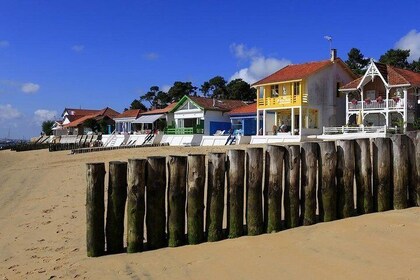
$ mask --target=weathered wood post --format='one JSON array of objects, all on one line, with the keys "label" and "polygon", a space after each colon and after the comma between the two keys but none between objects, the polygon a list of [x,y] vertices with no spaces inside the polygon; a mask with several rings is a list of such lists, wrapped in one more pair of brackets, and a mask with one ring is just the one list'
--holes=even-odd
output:
[{"label": "weathered wood post", "polygon": [[392,144],[390,138],[376,138],[372,140],[373,154],[373,201],[375,211],[385,211],[393,209],[392,200],[392,173],[391,150]]},{"label": "weathered wood post", "polygon": [[243,235],[243,229],[244,223],[243,219],[244,213],[244,188],[245,166],[245,151],[243,150],[233,149],[228,151],[227,158],[227,175],[228,197],[228,218],[229,238],[233,238],[238,237]]},{"label": "weathered wood post", "polygon": [[196,155],[190,154],[188,157],[188,165],[187,180],[188,188],[187,211],[187,222],[188,244],[198,244],[204,241],[204,196],[205,180],[206,176],[205,171],[205,155],[200,154]]},{"label": "weathered wood post", "polygon": [[263,221],[262,196],[263,163],[263,148],[246,148],[246,175],[247,205],[247,211],[246,211],[248,235],[258,235],[263,233]]},{"label": "weathered wood post", "polygon": [[266,232],[268,233],[280,231],[281,229],[281,220],[282,198],[283,172],[283,162],[286,148],[280,146],[268,145],[266,151],[265,168],[266,172],[265,179],[265,185],[264,189],[267,190],[264,199],[267,204],[264,215],[265,217]]},{"label": "weathered wood post", "polygon": [[351,217],[354,212],[354,175],[355,167],[354,144],[354,140],[337,140],[337,168],[336,172],[337,180],[337,198],[338,196],[337,204],[337,218],[344,218]]},{"label": "weathered wood post", "polygon": [[166,246],[166,240],[165,227],[166,223],[165,206],[166,176],[166,168],[165,164],[166,158],[161,156],[157,156],[153,157],[148,157],[147,168],[146,200],[146,217],[147,239],[148,249],[157,249]]},{"label": "weathered wood post", "polygon": [[127,205],[127,253],[133,253],[143,251],[144,227],[145,203],[146,168],[147,159],[128,159],[128,182]]},{"label": "weathered wood post", "polygon": [[321,180],[321,196],[323,211],[322,210],[323,216],[319,218],[325,222],[332,221],[337,219],[337,188],[335,180],[336,174],[337,160],[336,145],[334,141],[330,141],[326,142],[319,142],[320,150],[320,164],[322,177]]},{"label": "weathered wood post", "polygon": [[210,153],[208,156],[208,170],[207,213],[206,219],[207,239],[209,242],[218,241],[223,239],[223,222],[224,200],[225,174],[225,153]]},{"label": "weathered wood post", "polygon": [[86,197],[86,233],[87,255],[89,257],[97,257],[104,254],[105,244],[104,221],[105,206],[104,203],[104,191],[105,163],[86,163],[87,170],[86,177],[87,184]]},{"label": "weathered wood post", "polygon": [[311,225],[316,223],[316,209],[317,205],[316,200],[317,171],[318,151],[318,144],[313,142],[306,142],[302,144],[301,151],[302,173],[302,196],[302,220],[303,225]]},{"label": "weathered wood post", "polygon": [[372,186],[371,181],[372,172],[371,161],[370,143],[369,139],[357,139],[355,145],[355,176],[356,180],[357,200],[357,213],[362,214],[371,213],[373,209]]},{"label": "weathered wood post", "polygon": [[417,135],[420,135],[420,131],[411,131],[407,133],[408,139],[409,150],[408,152],[409,156],[410,172],[409,193],[409,206],[420,206],[419,195],[420,197],[419,188],[418,190],[419,182],[417,161],[420,161],[420,152],[417,141]]},{"label": "weathered wood post", "polygon": [[403,209],[408,207],[407,195],[409,187],[409,175],[408,138],[406,135],[395,135],[392,137],[393,161],[393,201],[394,209]]},{"label": "weathered wood post", "polygon": [[300,205],[299,193],[300,185],[300,164],[301,154],[299,145],[291,145],[286,147],[284,158],[285,181],[284,190],[284,210],[285,224],[286,228],[291,228],[299,226],[300,222],[300,215],[299,217]]},{"label": "weathered wood post", "polygon": [[187,161],[187,157],[183,156],[170,156],[168,164],[169,175],[168,194],[168,244],[170,247],[174,247],[182,245],[185,243],[185,213],[186,191],[186,181]]},{"label": "weathered wood post", "polygon": [[109,164],[109,174],[108,197],[106,225],[106,235],[107,253],[113,254],[114,253],[120,253],[124,251],[124,246],[123,242],[124,238],[124,221],[125,207],[127,196],[127,162],[115,161],[111,161]]}]

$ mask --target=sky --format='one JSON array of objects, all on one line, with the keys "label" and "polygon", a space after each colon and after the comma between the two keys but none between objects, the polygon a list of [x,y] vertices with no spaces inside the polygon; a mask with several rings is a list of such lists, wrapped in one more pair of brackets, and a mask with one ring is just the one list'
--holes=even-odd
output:
[{"label": "sky", "polygon": [[54,1],[0,0],[0,137],[27,138],[39,135],[42,121],[60,118],[64,108],[102,109],[108,106],[121,112],[135,99],[148,91],[150,87],[156,85],[167,91],[175,81],[191,82],[197,87],[218,74],[228,81],[237,77],[252,83],[291,63],[300,63],[329,59],[330,42],[323,37],[327,35],[332,37],[332,47],[338,49],[338,56],[345,60],[350,49],[356,47],[367,57],[377,59],[391,48],[411,49],[410,61],[420,59],[420,19],[416,14],[420,9],[420,0],[382,1],[329,1],[319,0],[251,1],[247,0],[217,1],[138,1],[60,0]]}]

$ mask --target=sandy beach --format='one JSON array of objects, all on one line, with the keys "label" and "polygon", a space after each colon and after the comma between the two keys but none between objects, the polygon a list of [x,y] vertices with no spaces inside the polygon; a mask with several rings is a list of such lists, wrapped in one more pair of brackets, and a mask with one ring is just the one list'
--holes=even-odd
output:
[{"label": "sandy beach", "polygon": [[413,279],[420,279],[420,207],[372,214],[337,221],[252,237],[244,237],[197,245],[162,249],[140,253],[111,255],[97,258],[87,258],[85,240],[85,162],[103,162],[155,155],[185,155],[189,153],[206,153],[212,151],[225,151],[224,147],[214,148],[192,147],[154,147],[136,149],[108,151],[70,156],[68,151],[50,153],[46,150],[18,153],[10,151],[0,151],[0,279],[217,279]]}]

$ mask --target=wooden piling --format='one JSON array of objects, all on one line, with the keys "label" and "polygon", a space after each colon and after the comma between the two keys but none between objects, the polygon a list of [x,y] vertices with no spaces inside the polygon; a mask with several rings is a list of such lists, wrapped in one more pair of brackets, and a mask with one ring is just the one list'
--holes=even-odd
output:
[{"label": "wooden piling", "polygon": [[148,249],[157,249],[166,246],[166,239],[165,228],[166,224],[165,205],[166,177],[166,167],[165,165],[166,157],[156,156],[147,158],[147,172],[146,195],[146,217],[147,239]]},{"label": "wooden piling", "polygon": [[185,213],[186,193],[187,157],[183,156],[170,156],[168,163],[169,176],[168,191],[168,244],[170,247],[174,247],[182,245],[185,243]]},{"label": "wooden piling", "polygon": [[332,221],[337,219],[337,188],[335,180],[336,175],[337,159],[336,146],[334,141],[330,141],[326,142],[319,142],[320,152],[321,182],[321,196],[323,211],[322,210],[323,216],[319,218],[325,222]]},{"label": "wooden piling", "polygon": [[393,151],[393,202],[394,209],[403,209],[408,207],[408,202],[407,197],[409,186],[409,174],[408,137],[405,135],[395,135],[392,137]]},{"label": "wooden piling", "polygon": [[262,201],[263,157],[263,148],[246,148],[246,179],[247,201],[247,223],[248,235],[258,235],[263,233],[263,216]]},{"label": "wooden piling", "polygon": [[354,173],[355,167],[354,144],[354,140],[337,140],[337,168],[336,172],[337,182],[337,217],[341,219],[341,218],[345,218],[353,216],[354,211]]},{"label": "wooden piling", "polygon": [[281,146],[268,145],[266,150],[265,167],[266,172],[265,179],[265,184],[264,189],[267,195],[264,197],[264,201],[267,206],[264,210],[264,222],[266,227],[265,229],[267,233],[277,232],[281,230],[282,189],[283,181],[283,161],[285,153],[285,148]]},{"label": "wooden piling", "polygon": [[187,188],[188,188],[187,209],[187,224],[188,244],[198,244],[204,241],[204,200],[205,174],[205,155],[192,155],[191,153],[188,157]]},{"label": "wooden piling", "polygon": [[371,160],[370,143],[369,139],[357,139],[355,145],[355,173],[356,183],[357,197],[357,201],[356,205],[358,214],[365,214],[373,212],[373,205],[371,177],[372,173]]},{"label": "wooden piling", "polygon": [[409,206],[420,206],[419,180],[417,161],[420,163],[420,147],[418,147],[417,139],[417,135],[420,135],[420,131],[411,131],[407,133],[408,138],[409,152],[408,150],[409,157],[410,172],[409,193]]},{"label": "wooden piling", "polygon": [[225,176],[225,153],[210,153],[208,156],[208,174],[207,197],[207,214],[206,219],[207,239],[209,242],[218,241],[223,239],[223,233],[222,229],[223,225],[224,198]]},{"label": "wooden piling", "polygon": [[89,257],[97,257],[104,254],[105,244],[104,221],[105,206],[104,203],[104,189],[105,163],[87,163],[86,166],[87,170],[86,175],[87,186],[86,197],[86,233],[87,255]]},{"label": "wooden piling", "polygon": [[127,203],[127,253],[133,253],[143,251],[144,228],[145,202],[146,169],[147,159],[128,159],[128,180]]},{"label": "wooden piling", "polygon": [[313,142],[306,142],[302,144],[301,151],[302,173],[302,208],[302,221],[303,225],[311,225],[316,223],[316,209],[317,205],[316,200],[317,169],[318,151],[318,144]]},{"label": "wooden piling", "polygon": [[227,176],[228,198],[228,220],[229,238],[239,237],[243,235],[243,227],[244,223],[243,219],[244,213],[244,188],[245,166],[245,151],[243,150],[233,149],[228,151],[227,158]]},{"label": "wooden piling", "polygon": [[391,152],[392,144],[390,138],[376,138],[372,140],[373,154],[373,204],[374,210],[380,212],[389,210],[393,209],[392,184],[392,171]]},{"label": "wooden piling", "polygon": [[300,201],[299,197],[300,181],[300,164],[301,154],[299,145],[291,145],[286,147],[284,158],[285,173],[284,174],[285,177],[284,182],[284,206],[285,228],[291,228],[299,226],[300,222],[299,214],[300,210]]},{"label": "wooden piling", "polygon": [[125,207],[127,196],[127,162],[115,161],[111,161],[109,164],[108,202],[107,207],[106,230],[106,235],[107,253],[111,254],[116,253],[120,253],[124,251],[124,246],[123,242],[124,238],[124,221]]}]

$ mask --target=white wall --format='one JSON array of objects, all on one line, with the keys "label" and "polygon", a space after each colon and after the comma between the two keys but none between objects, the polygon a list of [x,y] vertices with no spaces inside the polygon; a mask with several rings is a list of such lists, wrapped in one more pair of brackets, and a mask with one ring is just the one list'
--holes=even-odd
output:
[{"label": "white wall", "polygon": [[310,108],[319,108],[319,127],[328,126],[337,126],[345,124],[345,95],[340,93],[340,97],[337,97],[337,83],[339,82],[344,85],[353,80],[349,73],[342,68],[338,63],[334,63],[333,65],[326,68],[311,76],[307,81],[307,89]]},{"label": "white wall", "polygon": [[210,122],[226,122],[230,123],[230,117],[226,112],[207,110],[205,111],[204,128],[204,135],[209,135],[210,133]]}]

